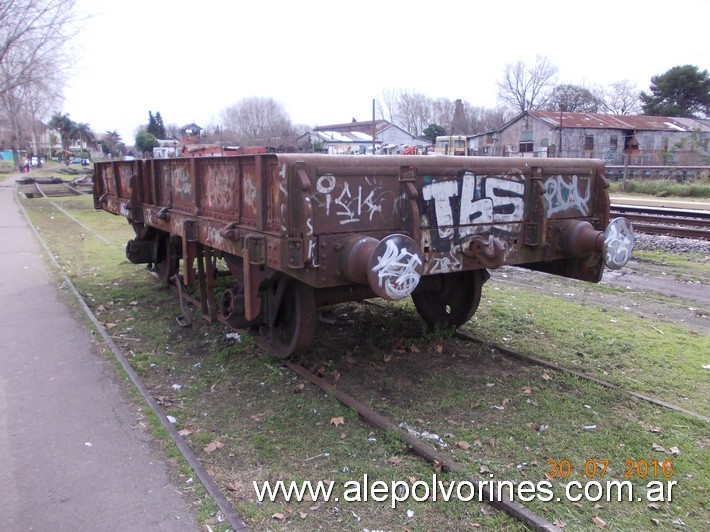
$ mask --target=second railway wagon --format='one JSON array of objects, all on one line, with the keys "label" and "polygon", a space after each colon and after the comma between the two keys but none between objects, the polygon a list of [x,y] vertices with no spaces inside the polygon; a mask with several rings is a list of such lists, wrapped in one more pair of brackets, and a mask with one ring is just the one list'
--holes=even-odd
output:
[{"label": "second railway wagon", "polygon": [[[94,177],[94,207],[126,217],[136,233],[126,246],[126,256],[132,263],[145,263],[161,281],[176,283],[180,289],[197,282],[202,310],[207,318],[250,330],[259,344],[280,358],[306,352],[315,336],[317,306],[377,297],[394,300],[411,297],[419,314],[428,325],[460,326],[471,318],[477,307],[490,269],[513,265],[598,283],[605,267],[621,268],[632,255],[633,229],[623,218],[609,223],[609,201],[603,161],[592,159],[546,159],[436,156],[342,156],[307,154],[263,154],[242,156],[123,161],[96,163]],[[215,279],[228,273],[232,276],[227,286]]]}]

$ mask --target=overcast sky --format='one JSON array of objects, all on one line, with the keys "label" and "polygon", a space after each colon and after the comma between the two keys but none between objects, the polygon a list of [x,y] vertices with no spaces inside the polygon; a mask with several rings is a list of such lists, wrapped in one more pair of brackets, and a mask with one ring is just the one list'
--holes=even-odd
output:
[{"label": "overcast sky", "polygon": [[652,77],[678,65],[689,64],[710,69],[710,40],[708,36],[710,0],[616,0],[476,1],[362,0],[333,2],[208,0],[76,0],[81,11],[90,15],[74,42],[76,60],[62,111],[78,122],[87,122],[97,134],[117,129],[127,144],[132,144],[137,127],[148,122],[148,111],[160,112],[165,124],[185,125],[193,121],[203,127],[220,122],[221,110],[248,96],[270,97],[282,104],[295,124],[321,125],[371,119],[373,99],[380,98],[384,89],[406,89],[432,97],[461,98],[476,106],[496,107],[498,82],[506,65],[520,61],[533,66],[537,54],[545,56],[559,69],[558,82],[590,86],[628,80],[647,91]]}]

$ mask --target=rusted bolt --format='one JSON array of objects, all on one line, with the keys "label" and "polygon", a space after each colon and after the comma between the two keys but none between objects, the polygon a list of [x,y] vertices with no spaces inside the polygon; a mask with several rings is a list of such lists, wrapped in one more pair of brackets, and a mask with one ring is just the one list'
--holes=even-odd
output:
[{"label": "rusted bolt", "polygon": [[292,257],[288,259],[288,263],[292,265],[295,263],[295,259]]},{"label": "rusted bolt", "polygon": [[341,242],[337,242],[334,247],[335,251],[339,252],[343,250],[344,246],[344,244],[341,240]]}]

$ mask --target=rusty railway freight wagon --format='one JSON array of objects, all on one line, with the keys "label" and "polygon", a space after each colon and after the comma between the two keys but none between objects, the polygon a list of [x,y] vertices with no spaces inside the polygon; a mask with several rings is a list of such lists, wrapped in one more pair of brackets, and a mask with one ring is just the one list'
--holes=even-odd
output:
[{"label": "rusty railway freight wagon", "polygon": [[145,263],[161,281],[175,283],[183,295],[185,286],[197,283],[204,317],[251,330],[259,344],[280,358],[306,352],[315,336],[317,306],[376,297],[395,300],[411,296],[417,311],[428,325],[462,326],[476,311],[489,270],[510,264],[593,282],[600,281],[604,267],[621,268],[632,255],[633,229],[623,218],[609,224],[609,200],[602,161],[589,159],[550,159],[432,156],[337,156],[306,154],[267,154],[246,156],[109,162],[94,165],[94,207],[126,217],[136,233],[125,249],[132,263]]}]

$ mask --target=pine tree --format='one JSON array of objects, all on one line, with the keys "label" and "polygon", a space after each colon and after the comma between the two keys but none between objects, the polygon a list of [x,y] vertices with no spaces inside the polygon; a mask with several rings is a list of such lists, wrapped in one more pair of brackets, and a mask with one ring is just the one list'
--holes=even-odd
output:
[{"label": "pine tree", "polygon": [[650,94],[642,92],[640,96],[643,103],[644,113],[648,115],[705,118],[710,116],[710,78],[707,70],[700,71],[697,66],[689,65],[675,66],[663,74],[651,77]]},{"label": "pine tree", "polygon": [[152,111],[149,111],[149,119],[147,127],[146,132],[151,134],[156,138],[161,138],[159,134],[160,133],[158,123],[156,117],[153,116]]},{"label": "pine tree", "polygon": [[155,120],[157,128],[157,133],[154,133],[158,139],[163,139],[167,138],[166,129],[160,112],[158,111],[155,116]]}]

